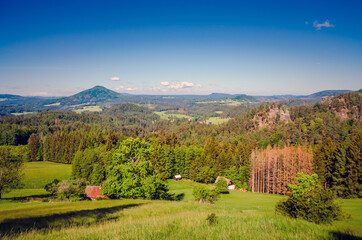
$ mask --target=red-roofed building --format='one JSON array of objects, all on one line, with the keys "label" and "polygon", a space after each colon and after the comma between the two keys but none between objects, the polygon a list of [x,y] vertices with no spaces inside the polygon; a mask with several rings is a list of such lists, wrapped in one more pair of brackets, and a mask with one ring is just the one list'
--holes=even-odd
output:
[{"label": "red-roofed building", "polygon": [[105,198],[105,196],[101,194],[101,186],[87,186],[85,191],[85,195],[87,199],[88,198],[92,200],[96,200],[98,197],[103,198]]}]

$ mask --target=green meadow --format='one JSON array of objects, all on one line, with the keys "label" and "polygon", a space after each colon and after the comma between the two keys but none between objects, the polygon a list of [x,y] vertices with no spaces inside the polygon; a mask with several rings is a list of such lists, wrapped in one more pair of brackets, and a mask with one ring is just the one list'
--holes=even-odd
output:
[{"label": "green meadow", "polygon": [[71,110],[77,113],[80,113],[88,111],[91,112],[101,112],[102,110],[103,109],[99,106],[84,106],[84,107],[77,109]]},{"label": "green meadow", "polygon": [[[224,195],[214,204],[201,204],[193,200],[192,193],[195,183],[185,180],[177,182],[172,180],[168,181],[171,192],[183,195],[182,201],[168,201],[128,199],[120,200],[87,201],[69,202],[44,202],[40,186],[55,177],[66,179],[70,177],[70,165],[66,165],[43,162],[26,163],[25,178],[30,184],[27,189],[15,190],[4,196],[0,203],[0,238],[8,239],[12,238],[19,239],[173,239],[316,239],[360,239],[362,235],[362,201],[358,199],[341,200],[343,208],[352,218],[334,222],[332,225],[319,225],[301,220],[275,215],[274,208],[276,202],[286,197],[278,195],[234,191]],[[216,216],[216,221],[212,223],[205,219],[213,212]],[[48,174],[47,168],[53,174]],[[47,180],[41,180],[40,175]],[[18,197],[29,197],[24,199]],[[30,186],[35,186],[31,190]]]},{"label": "green meadow", "polygon": [[174,113],[170,113],[166,111],[160,111],[158,112],[153,112],[156,114],[162,119],[167,120],[178,118],[188,118],[186,119],[193,118],[189,116],[184,114]]},{"label": "green meadow", "polygon": [[212,117],[207,120],[205,121],[210,122],[213,124],[221,124],[226,122],[230,120],[232,118],[226,118],[216,117]]},{"label": "green meadow", "polygon": [[23,181],[25,185],[24,184],[24,188],[31,189],[36,189],[43,188],[47,183],[55,178],[62,180],[70,179],[71,175],[72,167],[71,165],[63,164],[48,162],[29,162],[25,163],[24,172],[24,177]]}]

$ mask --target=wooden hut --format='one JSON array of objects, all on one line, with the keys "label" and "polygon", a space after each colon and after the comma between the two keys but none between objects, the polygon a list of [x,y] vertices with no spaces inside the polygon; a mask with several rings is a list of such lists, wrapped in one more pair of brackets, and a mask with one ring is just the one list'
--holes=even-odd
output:
[{"label": "wooden hut", "polygon": [[218,176],[216,180],[215,179],[215,184],[220,180],[218,179],[222,178],[227,182],[228,190],[235,190],[235,183],[232,182],[232,180],[228,179],[227,178]]},{"label": "wooden hut", "polygon": [[182,176],[180,175],[176,175],[172,178],[177,181],[177,180],[181,180],[182,178]]}]

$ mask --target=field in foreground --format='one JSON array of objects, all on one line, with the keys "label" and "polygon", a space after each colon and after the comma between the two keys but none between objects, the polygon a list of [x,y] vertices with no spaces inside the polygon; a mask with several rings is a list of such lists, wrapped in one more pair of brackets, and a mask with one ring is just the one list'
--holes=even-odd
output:
[{"label": "field in foreground", "polygon": [[[0,200],[0,231],[6,234],[6,238],[37,239],[173,239],[310,239],[352,239],[353,235],[362,237],[362,203],[361,199],[343,200],[343,209],[351,214],[351,219],[336,222],[332,225],[319,225],[300,220],[274,215],[274,206],[283,196],[254,193],[233,192],[223,196],[214,204],[200,204],[192,201],[192,186],[169,180],[171,190],[177,194],[184,193],[184,199],[180,202],[136,200],[115,200],[71,202],[44,202],[37,200],[23,202],[10,199]],[[217,222],[210,224],[206,219],[213,212],[217,217]],[[32,228],[34,230],[24,232],[28,228]]]}]

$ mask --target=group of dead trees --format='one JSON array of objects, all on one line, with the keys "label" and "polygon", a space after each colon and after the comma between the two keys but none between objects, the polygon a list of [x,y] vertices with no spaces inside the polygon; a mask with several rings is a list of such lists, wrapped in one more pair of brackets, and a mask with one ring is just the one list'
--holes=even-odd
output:
[{"label": "group of dead trees", "polygon": [[312,174],[313,168],[313,153],[311,147],[297,146],[290,146],[282,148],[273,148],[269,146],[264,150],[254,150],[251,155],[251,168],[250,185],[253,192],[260,192],[278,194],[286,194],[288,191],[288,184],[294,183],[296,177],[298,172],[303,172],[308,175]]}]

